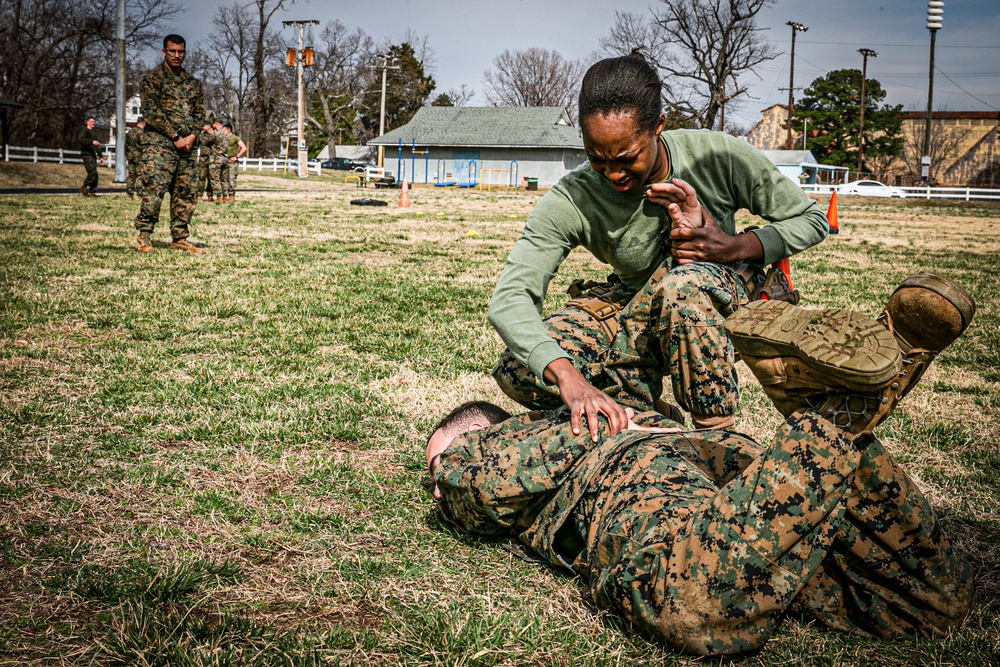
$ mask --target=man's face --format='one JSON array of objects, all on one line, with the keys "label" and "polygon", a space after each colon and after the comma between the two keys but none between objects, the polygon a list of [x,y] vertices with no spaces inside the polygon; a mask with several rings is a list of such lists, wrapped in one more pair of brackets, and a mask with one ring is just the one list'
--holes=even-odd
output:
[{"label": "man's face", "polygon": [[166,47],[162,51],[163,56],[168,67],[174,72],[179,71],[186,55],[185,44],[176,44],[167,40]]},{"label": "man's face", "polygon": [[86,127],[91,130],[93,130],[96,124],[96,120],[92,118],[88,118],[86,122]]}]

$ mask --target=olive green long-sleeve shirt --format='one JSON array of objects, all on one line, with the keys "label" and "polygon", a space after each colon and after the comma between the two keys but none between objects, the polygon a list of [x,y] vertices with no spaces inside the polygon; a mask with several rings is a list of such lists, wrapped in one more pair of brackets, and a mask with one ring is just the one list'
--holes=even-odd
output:
[{"label": "olive green long-sleeve shirt", "polygon": [[[663,232],[671,226],[665,208],[646,200],[644,192],[625,194],[615,191],[607,180],[585,164],[561,179],[535,206],[509,256],[490,303],[488,318],[514,356],[540,377],[550,362],[570,356],[550,337],[542,321],[541,312],[548,285],[571,250],[581,246],[612,267],[624,283],[638,290],[670,253],[669,241],[663,242]],[[742,140],[723,133],[701,130],[676,130],[661,134],[668,152],[670,167],[668,178],[682,178],[694,187],[703,206],[726,233],[735,235],[735,213],[744,208],[770,222],[754,232],[764,248],[763,265],[799,253],[825,239],[829,229],[823,212],[798,186],[780,172],[762,153]]]}]

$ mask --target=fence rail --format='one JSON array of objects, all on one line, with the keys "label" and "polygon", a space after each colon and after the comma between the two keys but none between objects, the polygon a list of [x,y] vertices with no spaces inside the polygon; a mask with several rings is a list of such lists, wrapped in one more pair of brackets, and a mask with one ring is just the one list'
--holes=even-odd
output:
[{"label": "fence rail", "polygon": [[[945,187],[912,186],[895,188],[906,193],[904,198],[913,199],[939,199],[969,201],[1000,201],[1000,189],[964,187]],[[830,194],[835,190],[839,190],[839,185],[806,184],[801,186],[805,192],[820,194]],[[839,195],[846,197],[861,196],[862,195],[849,195]]]},{"label": "fence rail", "polygon": [[[962,201],[1000,201],[1000,189],[964,187],[944,187],[913,186],[897,188],[905,192],[905,198],[916,199],[940,199]],[[9,161],[52,162],[62,164],[82,163],[81,153],[77,150],[55,149],[32,147],[6,146],[3,159]],[[243,157],[238,162],[242,171],[297,172],[297,161],[283,158],[249,158]],[[838,185],[804,184],[800,186],[804,191],[817,194],[829,194],[838,189]],[[115,152],[106,149],[103,155],[103,163],[110,168],[114,168]],[[321,176],[322,170],[319,162],[307,165],[307,170]]]}]

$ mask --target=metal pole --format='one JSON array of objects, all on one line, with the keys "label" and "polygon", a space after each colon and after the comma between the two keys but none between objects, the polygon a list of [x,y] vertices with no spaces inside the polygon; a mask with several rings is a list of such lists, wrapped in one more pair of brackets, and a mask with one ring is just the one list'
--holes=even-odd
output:
[{"label": "metal pole", "polygon": [[857,51],[863,55],[862,83],[861,90],[861,103],[859,127],[858,150],[858,163],[857,170],[860,179],[862,169],[864,145],[864,117],[866,90],[866,77],[867,61],[868,57],[877,57],[877,53],[870,49],[862,48]]},{"label": "metal pole", "polygon": [[116,76],[116,143],[114,176],[113,181],[117,183],[126,182],[125,137],[126,122],[125,114],[125,0],[117,0],[117,16],[116,37],[118,57]]},{"label": "metal pole", "polygon": [[304,116],[305,100],[303,78],[304,69],[303,38],[304,24],[298,23],[298,47],[296,53],[298,96],[297,136],[298,142],[298,177],[303,178],[308,178],[308,154],[306,145],[305,134]]},{"label": "metal pole", "polygon": [[925,181],[929,182],[930,178],[930,140],[932,117],[932,110],[934,61],[936,30],[932,29],[930,32],[930,49],[927,108],[923,143],[922,176]]},{"label": "metal pole", "polygon": [[[383,56],[381,91],[380,114],[379,136],[384,135],[385,117],[386,88],[387,86],[387,55]],[[384,146],[378,146],[378,161],[377,166],[382,169],[384,158]]]},{"label": "metal pole", "polygon": [[930,181],[930,167],[931,163],[930,152],[930,137],[932,118],[932,105],[935,43],[937,30],[943,27],[943,10],[944,4],[943,0],[930,0],[928,4],[927,21],[926,26],[930,33],[930,56],[928,86],[928,98],[923,147],[923,156],[921,160],[921,176],[927,185]]}]

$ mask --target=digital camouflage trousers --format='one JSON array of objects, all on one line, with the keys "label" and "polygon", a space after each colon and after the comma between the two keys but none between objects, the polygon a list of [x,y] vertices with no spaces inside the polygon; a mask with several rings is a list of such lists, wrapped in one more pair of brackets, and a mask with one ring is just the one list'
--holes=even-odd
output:
[{"label": "digital camouflage trousers", "polygon": [[222,197],[228,197],[230,190],[229,167],[228,162],[211,161],[208,166],[208,173],[212,192],[217,198]]},{"label": "digital camouflage trousers", "polygon": [[151,143],[145,147],[141,163],[141,203],[139,212],[135,220],[135,227],[138,231],[152,232],[159,219],[161,205],[165,194],[170,193],[170,233],[174,241],[189,237],[189,224],[195,207],[197,196],[197,167],[194,156],[189,153],[181,153],[173,148]]},{"label": "digital camouflage trousers", "polygon": [[[670,413],[670,396],[662,397],[667,383],[677,404],[686,411],[702,417],[727,417],[734,414],[739,400],[734,351],[725,332],[723,320],[748,301],[743,284],[731,266],[706,263],[689,264],[670,269],[665,262],[638,292],[619,284],[599,297],[574,299],[544,320],[550,335],[570,355],[575,366],[591,384],[612,396],[619,404],[642,411],[655,409],[664,414]],[[554,409],[562,405],[557,387],[539,378],[507,349],[492,373],[503,393],[529,409]]]},{"label": "digital camouflage trousers", "polygon": [[[433,471],[443,499],[439,508],[445,520],[468,532],[514,536],[549,563],[570,568],[583,577],[596,604],[621,614],[647,635],[681,651],[703,655],[741,654],[760,650],[787,615],[800,616],[838,630],[882,638],[941,635],[963,624],[974,598],[971,567],[953,548],[920,490],[872,435],[847,442],[832,423],[812,412],[795,412],[777,431],[769,448],[734,432],[715,430],[657,433],[631,430],[610,437],[604,422],[600,443],[571,433],[566,409],[553,413],[529,413],[455,439]],[[636,419],[646,426],[679,426],[660,416],[647,412]]]}]

